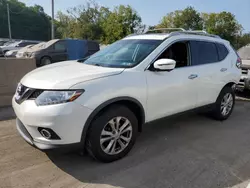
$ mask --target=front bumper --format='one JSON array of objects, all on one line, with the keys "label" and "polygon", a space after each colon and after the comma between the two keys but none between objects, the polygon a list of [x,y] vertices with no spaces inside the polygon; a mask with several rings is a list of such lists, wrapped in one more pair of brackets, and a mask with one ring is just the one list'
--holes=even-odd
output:
[{"label": "front bumper", "polygon": [[[93,111],[74,102],[72,102],[63,104],[43,106],[37,106],[33,100],[27,100],[20,104],[20,105],[16,103],[14,97],[12,101],[13,108],[16,114],[17,118],[16,126],[18,131],[23,138],[30,144],[41,150],[54,149],[54,148],[63,147],[67,145],[75,145],[80,143],[82,138],[82,132],[86,121],[89,116]],[[39,127],[48,128],[54,131],[58,135],[60,139],[47,139],[42,136],[38,129]]]},{"label": "front bumper", "polygon": [[61,149],[65,149],[66,148],[70,149],[79,148],[82,146],[81,143],[79,143],[63,145],[47,144],[41,143],[34,141],[32,137],[27,130],[20,120],[17,117],[16,122],[16,126],[17,130],[21,136],[22,136],[25,141],[34,147],[41,150]]}]

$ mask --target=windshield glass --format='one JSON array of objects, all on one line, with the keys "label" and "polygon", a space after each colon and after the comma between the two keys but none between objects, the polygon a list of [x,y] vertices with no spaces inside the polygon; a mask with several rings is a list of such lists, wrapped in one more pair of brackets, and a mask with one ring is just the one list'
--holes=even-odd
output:
[{"label": "windshield glass", "polygon": [[89,58],[85,61],[83,62],[86,64],[109,67],[126,68],[132,67],[138,64],[146,58],[162,41],[163,40],[138,40],[140,39],[131,40],[127,39],[129,40],[121,40],[115,43],[96,53]]},{"label": "windshield glass", "polygon": [[244,60],[250,60],[250,45],[243,47],[242,48],[238,50],[238,53],[241,59]]}]

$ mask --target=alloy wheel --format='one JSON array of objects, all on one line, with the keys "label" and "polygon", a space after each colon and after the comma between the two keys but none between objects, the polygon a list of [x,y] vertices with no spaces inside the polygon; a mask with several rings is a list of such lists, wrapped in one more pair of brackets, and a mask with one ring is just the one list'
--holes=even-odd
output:
[{"label": "alloy wheel", "polygon": [[230,112],[232,109],[234,100],[233,102],[233,95],[230,93],[226,93],[223,98],[221,104],[221,113],[223,116],[227,116]]},{"label": "alloy wheel", "polygon": [[100,140],[101,149],[107,154],[109,155],[113,155],[118,154],[124,150],[129,144],[131,140],[132,136],[132,126],[130,122],[127,118],[118,116],[120,117],[118,117],[112,118],[104,127],[101,133]]}]

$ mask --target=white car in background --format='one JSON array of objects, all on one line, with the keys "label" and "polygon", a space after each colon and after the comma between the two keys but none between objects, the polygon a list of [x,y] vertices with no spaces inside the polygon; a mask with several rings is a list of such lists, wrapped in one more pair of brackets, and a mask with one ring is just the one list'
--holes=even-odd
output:
[{"label": "white car in background", "polygon": [[14,42],[7,45],[1,46],[0,47],[0,54],[4,55],[9,51],[14,50],[18,50],[29,45],[33,45],[39,43],[36,41],[16,41],[18,42]]},{"label": "white car in background", "polygon": [[42,150],[78,145],[82,149],[86,148],[93,157],[104,162],[110,162],[122,158],[132,149],[137,137],[137,133],[142,131],[144,124],[161,118],[186,111],[209,106],[214,117],[219,120],[226,120],[232,113],[235,102],[234,86],[238,83],[241,75],[240,67],[242,63],[229,42],[218,37],[203,32],[177,31],[170,32],[166,29],[161,29],[167,33],[154,34],[152,33],[129,36],[112,44],[91,56],[83,62],[68,61],[39,68],[29,73],[20,81],[12,102],[17,118],[17,129],[23,138],[32,145]]},{"label": "white car in background", "polygon": [[250,44],[239,49],[238,52],[239,55],[242,60],[242,67],[241,65],[242,75],[239,84],[237,85],[238,89],[243,90],[250,90]]}]

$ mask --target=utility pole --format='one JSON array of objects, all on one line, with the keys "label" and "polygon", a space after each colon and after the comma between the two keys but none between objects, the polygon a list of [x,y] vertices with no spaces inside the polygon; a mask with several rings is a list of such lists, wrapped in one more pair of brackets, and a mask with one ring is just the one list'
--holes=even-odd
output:
[{"label": "utility pole", "polygon": [[54,39],[55,35],[54,34],[54,0],[51,0],[52,6],[52,15],[51,28],[51,39]]},{"label": "utility pole", "polygon": [[10,17],[9,9],[9,5],[7,2],[7,9],[8,23],[9,35],[9,39],[12,40],[11,30]]}]

